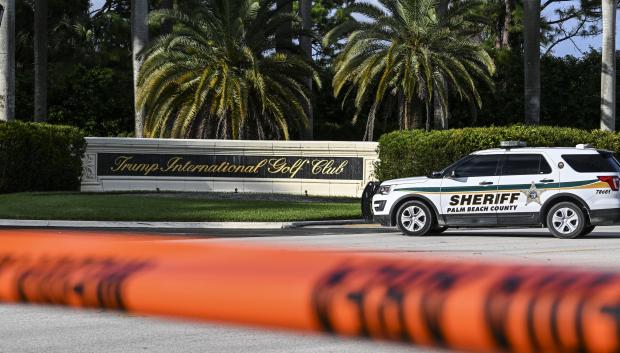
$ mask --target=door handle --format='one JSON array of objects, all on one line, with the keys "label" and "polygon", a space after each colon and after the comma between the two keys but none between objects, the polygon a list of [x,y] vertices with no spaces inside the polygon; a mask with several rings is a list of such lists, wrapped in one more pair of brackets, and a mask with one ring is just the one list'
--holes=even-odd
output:
[{"label": "door handle", "polygon": [[540,182],[546,183],[550,182],[554,182],[554,179],[550,179],[546,178],[545,179],[541,179]]},{"label": "door handle", "polygon": [[480,185],[492,185],[493,183],[494,182],[487,181],[483,181],[478,184]]}]

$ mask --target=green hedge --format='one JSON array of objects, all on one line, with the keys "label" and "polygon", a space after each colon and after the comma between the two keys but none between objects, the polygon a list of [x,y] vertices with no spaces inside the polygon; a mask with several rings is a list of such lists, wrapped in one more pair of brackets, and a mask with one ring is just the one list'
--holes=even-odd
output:
[{"label": "green hedge", "polygon": [[382,180],[421,175],[427,175],[434,171],[439,170],[466,155],[477,150],[492,148],[497,148],[501,140],[524,140],[530,147],[541,146],[574,146],[580,143],[589,143],[599,148],[620,152],[620,134],[598,130],[590,131],[571,128],[565,128],[546,126],[530,126],[516,125],[507,127],[467,128],[426,132],[421,130],[397,131],[382,135],[379,141],[379,160],[375,171],[377,179]]},{"label": "green hedge", "polygon": [[12,122],[10,123],[0,123],[0,193],[27,191],[75,190],[79,188],[82,166],[82,158],[85,148],[84,135],[80,129],[64,126],[34,123]]}]

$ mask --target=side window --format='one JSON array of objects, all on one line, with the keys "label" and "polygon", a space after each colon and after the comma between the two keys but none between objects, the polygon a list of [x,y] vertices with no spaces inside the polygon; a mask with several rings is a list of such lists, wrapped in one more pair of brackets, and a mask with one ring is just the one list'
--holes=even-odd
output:
[{"label": "side window", "polygon": [[477,155],[457,167],[455,170],[457,177],[470,177],[489,176],[493,176],[497,175],[497,169],[499,160],[502,155]]},{"label": "side window", "polygon": [[506,154],[503,165],[501,175],[509,176],[510,175],[520,175],[543,174],[548,174],[552,171],[550,166],[544,157],[539,154]]}]

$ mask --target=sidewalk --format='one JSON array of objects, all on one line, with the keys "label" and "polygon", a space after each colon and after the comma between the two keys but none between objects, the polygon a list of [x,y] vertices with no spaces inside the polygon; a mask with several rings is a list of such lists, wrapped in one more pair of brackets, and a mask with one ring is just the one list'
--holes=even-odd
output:
[{"label": "sidewalk", "polygon": [[78,228],[125,229],[140,229],[144,230],[153,229],[164,229],[168,230],[183,229],[283,229],[298,228],[310,226],[326,226],[360,224],[365,224],[364,219],[344,220],[311,221],[289,222],[150,222],[146,221],[136,222],[92,221],[50,220],[28,220],[0,219],[0,227],[17,227],[40,228]]}]

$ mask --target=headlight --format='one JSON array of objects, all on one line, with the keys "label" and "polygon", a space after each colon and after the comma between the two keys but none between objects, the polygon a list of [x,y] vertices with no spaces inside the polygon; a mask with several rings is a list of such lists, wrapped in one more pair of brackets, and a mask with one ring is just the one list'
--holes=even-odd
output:
[{"label": "headlight", "polygon": [[385,195],[389,194],[391,190],[392,186],[390,185],[383,185],[379,187],[376,193],[378,194]]}]

